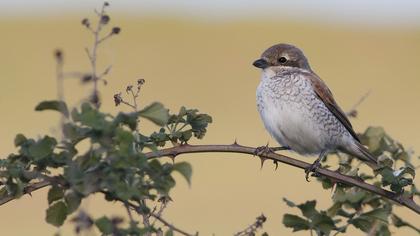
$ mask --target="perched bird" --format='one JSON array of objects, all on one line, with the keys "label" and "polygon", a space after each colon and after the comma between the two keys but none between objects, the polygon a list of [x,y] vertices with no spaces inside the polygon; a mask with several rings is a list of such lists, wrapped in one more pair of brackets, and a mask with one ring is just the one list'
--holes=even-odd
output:
[{"label": "perched bird", "polygon": [[262,70],[261,80],[256,92],[258,110],[266,128],[273,138],[286,149],[290,149],[302,155],[318,155],[318,159],[305,171],[307,181],[309,173],[316,171],[324,157],[331,152],[338,151],[349,154],[373,165],[378,162],[360,142],[343,110],[339,107],[327,85],[319,78],[311,68],[306,57],[300,49],[292,45],[286,44],[277,44],[264,51],[260,58],[252,64]]}]

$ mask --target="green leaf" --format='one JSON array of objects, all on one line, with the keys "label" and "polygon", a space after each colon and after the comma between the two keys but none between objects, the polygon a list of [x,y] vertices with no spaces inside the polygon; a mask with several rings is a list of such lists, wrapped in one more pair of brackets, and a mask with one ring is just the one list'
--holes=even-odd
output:
[{"label": "green leaf", "polygon": [[393,160],[385,155],[382,155],[378,157],[378,162],[380,167],[388,167],[392,168],[393,164]]},{"label": "green leaf", "polygon": [[48,223],[53,225],[57,227],[61,226],[64,222],[67,216],[67,207],[64,202],[60,202],[62,201],[55,203],[48,208],[46,212],[46,220]]},{"label": "green leaf", "polygon": [[173,170],[177,171],[185,178],[189,185],[191,185],[192,167],[189,163],[185,162],[178,162],[180,163],[175,163],[173,166]]},{"label": "green leaf", "polygon": [[183,131],[181,136],[180,139],[181,141],[186,142],[192,137],[192,131],[191,129],[189,130]]},{"label": "green leaf", "polygon": [[135,130],[137,128],[137,124],[138,114],[134,112],[135,113],[124,113],[120,112],[116,117],[114,120],[115,125],[116,124],[121,124],[119,123],[125,124],[129,126],[131,130]]},{"label": "green leaf", "polygon": [[317,229],[324,233],[325,235],[329,235],[330,231],[337,228],[336,227],[335,224],[332,218],[328,216],[323,212],[323,213],[315,215],[310,219],[312,219],[311,226],[312,224],[312,228]]},{"label": "green leaf", "polygon": [[358,217],[359,218],[352,219],[350,222],[357,228],[363,231],[364,232],[369,232],[372,226],[372,221],[367,219]]},{"label": "green leaf", "polygon": [[392,214],[391,219],[394,225],[399,228],[400,227],[406,227],[410,228],[414,230],[418,233],[420,233],[420,228],[418,228],[411,224],[405,221],[401,218],[398,216],[394,214]]},{"label": "green leaf", "polygon": [[[396,176],[400,177],[406,174],[408,174],[412,176],[414,179],[415,175],[415,170],[412,168],[407,166],[405,167],[401,167],[397,172],[398,174]],[[395,176],[395,173],[394,174]]]},{"label": "green leaf", "polygon": [[336,214],[337,216],[338,211],[341,210],[342,206],[342,203],[338,202],[334,203],[327,211],[327,215],[331,217],[335,216]]},{"label": "green leaf", "polygon": [[150,120],[151,121],[160,126],[163,126],[168,123],[169,115],[168,109],[164,108],[164,107],[161,103],[155,102],[150,105],[146,107],[142,110],[139,113],[140,116]]},{"label": "green leaf", "polygon": [[62,128],[64,136],[68,139],[70,139],[73,144],[76,144],[82,140],[86,138],[89,133],[91,129],[84,127],[80,127],[75,124],[76,123],[65,123]]},{"label": "green leaf", "polygon": [[69,117],[69,112],[67,106],[65,102],[61,101],[51,100],[53,101],[44,101],[38,104],[35,109],[36,111],[53,110],[61,112],[65,117]]},{"label": "green leaf", "polygon": [[67,205],[68,209],[68,214],[70,214],[77,210],[81,203],[81,196],[77,193],[73,191],[69,191],[65,196],[65,201]]},{"label": "green leaf", "polygon": [[104,216],[100,218],[96,220],[95,219],[95,224],[100,231],[102,233],[107,235],[112,233],[113,226],[111,220],[110,220],[105,216]]},{"label": "green leaf", "polygon": [[195,137],[199,138],[197,139],[202,139],[205,135],[207,130],[206,129],[209,123],[212,123],[212,117],[206,114],[196,114],[198,110],[190,110],[190,111],[187,115],[187,123],[191,126]]},{"label": "green leaf", "polygon": [[29,147],[29,153],[35,160],[39,160],[44,158],[51,154],[52,154],[53,151],[57,143],[56,139],[52,138],[48,136],[45,136],[44,138],[38,141]]},{"label": "green leaf", "polygon": [[290,207],[296,207],[296,204],[293,202],[285,198],[283,198],[283,201]]},{"label": "green leaf", "polygon": [[64,197],[64,193],[63,189],[55,185],[54,185],[49,189],[48,194],[48,204],[50,204],[54,202],[55,201],[62,199]]},{"label": "green leaf", "polygon": [[94,108],[93,108],[91,104],[87,103],[83,103],[81,107],[81,111],[79,113],[75,108],[72,112],[72,119],[75,121],[81,122],[82,124],[92,128],[96,130],[102,130],[106,128],[107,122],[105,119],[105,115]]},{"label": "green leaf", "polygon": [[298,216],[290,214],[285,214],[283,217],[283,224],[286,226],[284,227],[293,228],[293,232],[303,230],[308,230],[310,227],[310,222]]},{"label": "green leaf", "polygon": [[165,236],[173,236],[174,235],[173,230],[168,230],[167,232],[166,230]]},{"label": "green leaf", "polygon": [[364,213],[360,215],[356,218],[351,220],[350,223],[351,223],[357,228],[365,232],[369,232],[373,224],[376,220],[378,220],[383,223],[386,224],[388,223],[388,218],[390,213],[390,209],[384,208],[378,208],[365,213]]},{"label": "green leaf", "polygon": [[315,209],[316,203],[316,201],[314,200],[310,201],[308,201],[302,204],[297,205],[297,206],[301,211],[304,216],[311,219],[315,216],[318,216],[319,214],[317,210]]},{"label": "green leaf", "polygon": [[21,145],[28,140],[27,139],[23,134],[17,134],[14,140],[15,147],[17,147]]}]

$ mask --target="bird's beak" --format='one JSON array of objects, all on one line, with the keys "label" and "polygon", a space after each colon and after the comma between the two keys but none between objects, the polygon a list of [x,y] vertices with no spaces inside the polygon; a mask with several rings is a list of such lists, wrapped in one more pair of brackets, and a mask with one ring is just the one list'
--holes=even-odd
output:
[{"label": "bird's beak", "polygon": [[253,66],[257,67],[258,68],[264,69],[268,67],[269,65],[267,61],[263,59],[259,59],[253,62]]}]

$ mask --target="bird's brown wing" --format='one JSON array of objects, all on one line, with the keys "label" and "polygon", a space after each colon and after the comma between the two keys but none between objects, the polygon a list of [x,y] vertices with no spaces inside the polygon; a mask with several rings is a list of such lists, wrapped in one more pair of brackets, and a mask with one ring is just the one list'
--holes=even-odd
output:
[{"label": "bird's brown wing", "polygon": [[360,141],[352,127],[352,126],[346,115],[343,111],[334,100],[332,93],[323,81],[316,75],[311,73],[308,77],[309,77],[313,88],[318,97],[326,106],[329,110],[343,125],[352,136],[359,142],[361,142]]}]

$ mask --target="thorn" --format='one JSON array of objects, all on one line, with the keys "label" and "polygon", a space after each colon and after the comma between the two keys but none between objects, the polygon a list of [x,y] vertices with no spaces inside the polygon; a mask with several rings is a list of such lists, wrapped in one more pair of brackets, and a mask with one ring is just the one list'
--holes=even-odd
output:
[{"label": "thorn", "polygon": [[337,184],[338,183],[334,182],[332,187],[331,190],[331,197],[333,197],[336,189],[337,188]]},{"label": "thorn", "polygon": [[173,164],[175,163],[175,159],[176,155],[174,154],[172,155],[171,155],[168,157],[172,160]]},{"label": "thorn", "polygon": [[260,157],[261,165],[260,169],[264,168],[263,167],[264,162],[266,159],[267,158]]},{"label": "thorn", "polygon": [[236,145],[234,146],[238,145],[237,138],[235,138],[233,145]]},{"label": "thorn", "polygon": [[274,160],[273,159],[273,163],[275,164],[275,170],[279,169],[278,168],[278,162]]}]

